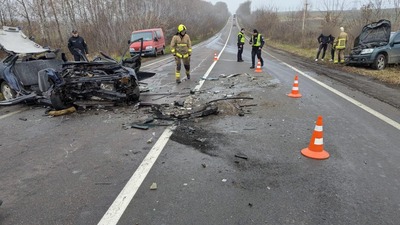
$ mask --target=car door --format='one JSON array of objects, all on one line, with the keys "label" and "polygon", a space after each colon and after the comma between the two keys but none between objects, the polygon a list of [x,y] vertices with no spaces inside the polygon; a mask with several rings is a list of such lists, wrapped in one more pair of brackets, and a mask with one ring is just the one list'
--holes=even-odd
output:
[{"label": "car door", "polygon": [[158,52],[161,52],[162,48],[162,46],[160,46],[161,41],[160,40],[160,36],[159,38],[158,32],[156,29],[154,32],[154,37],[158,38],[157,39],[157,41],[155,41],[156,49],[157,47]]},{"label": "car door", "polygon": [[391,47],[389,59],[391,61],[388,63],[400,63],[400,33],[399,31],[393,39],[392,46],[393,47]]}]

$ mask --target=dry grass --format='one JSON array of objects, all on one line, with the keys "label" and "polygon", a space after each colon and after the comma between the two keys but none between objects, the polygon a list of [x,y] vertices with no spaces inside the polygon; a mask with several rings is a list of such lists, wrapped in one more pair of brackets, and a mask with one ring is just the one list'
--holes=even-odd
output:
[{"label": "dry grass", "polygon": [[[400,65],[396,65],[394,66],[390,66],[385,69],[380,71],[371,69],[372,68],[354,67],[348,66],[344,67],[340,66],[341,70],[343,70],[347,72],[354,73],[370,77],[386,83],[396,85],[400,85]],[[275,48],[283,50],[297,55],[303,57],[310,59],[315,59],[316,54],[317,52],[317,48],[309,49],[302,48],[301,46],[292,45],[284,44],[268,40],[267,44]],[[326,58],[330,59],[330,53],[327,49],[327,54]],[[328,60],[323,63],[332,64]]]}]

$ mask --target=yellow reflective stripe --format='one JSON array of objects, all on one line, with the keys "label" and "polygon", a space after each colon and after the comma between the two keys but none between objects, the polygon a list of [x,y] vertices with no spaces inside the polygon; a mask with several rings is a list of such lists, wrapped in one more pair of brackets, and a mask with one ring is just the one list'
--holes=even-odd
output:
[{"label": "yellow reflective stripe", "polygon": [[174,47],[172,50],[171,48],[171,52],[174,53],[175,51]]},{"label": "yellow reflective stripe", "polygon": [[186,47],[188,45],[186,44],[177,44],[177,46],[182,47]]},{"label": "yellow reflective stripe", "polygon": [[176,53],[176,56],[180,58],[182,58],[182,54],[178,53]]},{"label": "yellow reflective stripe", "polygon": [[346,40],[345,38],[339,38],[338,41],[338,45],[337,43],[336,49],[344,49],[345,48]]},{"label": "yellow reflective stripe", "polygon": [[191,54],[192,50],[191,47],[189,50],[188,48],[188,52],[190,52]]},{"label": "yellow reflective stripe", "polygon": [[188,52],[187,54],[183,55],[183,58],[188,58],[189,56]]}]

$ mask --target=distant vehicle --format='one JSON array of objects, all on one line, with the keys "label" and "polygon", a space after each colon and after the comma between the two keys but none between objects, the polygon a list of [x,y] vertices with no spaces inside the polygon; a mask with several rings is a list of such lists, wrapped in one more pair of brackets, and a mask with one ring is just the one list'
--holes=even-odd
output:
[{"label": "distant vehicle", "polygon": [[349,65],[363,65],[370,66],[375,69],[379,70],[383,70],[388,64],[393,64],[400,63],[400,31],[395,32],[391,32],[391,22],[387,20],[380,20],[380,21],[369,24],[363,27],[361,34],[355,39],[355,43],[353,48],[346,62],[348,66]]},{"label": "distant vehicle", "polygon": [[163,55],[165,50],[165,38],[163,30],[160,28],[153,28],[151,29],[142,30],[134,31],[132,32],[130,42],[130,52],[131,56],[133,56],[140,53],[141,44],[137,42],[133,42],[133,41],[138,39],[143,38],[143,43],[142,56],[152,56],[156,57],[159,53]]}]

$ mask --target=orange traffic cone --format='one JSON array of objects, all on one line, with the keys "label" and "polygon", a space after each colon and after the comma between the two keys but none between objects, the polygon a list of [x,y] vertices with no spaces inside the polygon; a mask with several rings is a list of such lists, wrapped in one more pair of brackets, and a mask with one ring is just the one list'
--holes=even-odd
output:
[{"label": "orange traffic cone", "polygon": [[324,150],[323,141],[323,120],[322,116],[318,116],[313,134],[312,135],[308,148],[301,149],[301,153],[305,156],[314,159],[320,159],[320,160],[329,158],[329,154],[328,152]]},{"label": "orange traffic cone", "polygon": [[290,97],[294,98],[298,98],[302,97],[302,96],[299,91],[298,82],[298,77],[296,74],[294,81],[294,82],[291,93],[287,94]]},{"label": "orange traffic cone", "polygon": [[258,73],[262,72],[260,60],[258,60],[257,66],[255,70],[256,73]]},{"label": "orange traffic cone", "polygon": [[217,61],[218,59],[217,55],[218,54],[214,53],[214,61]]}]

